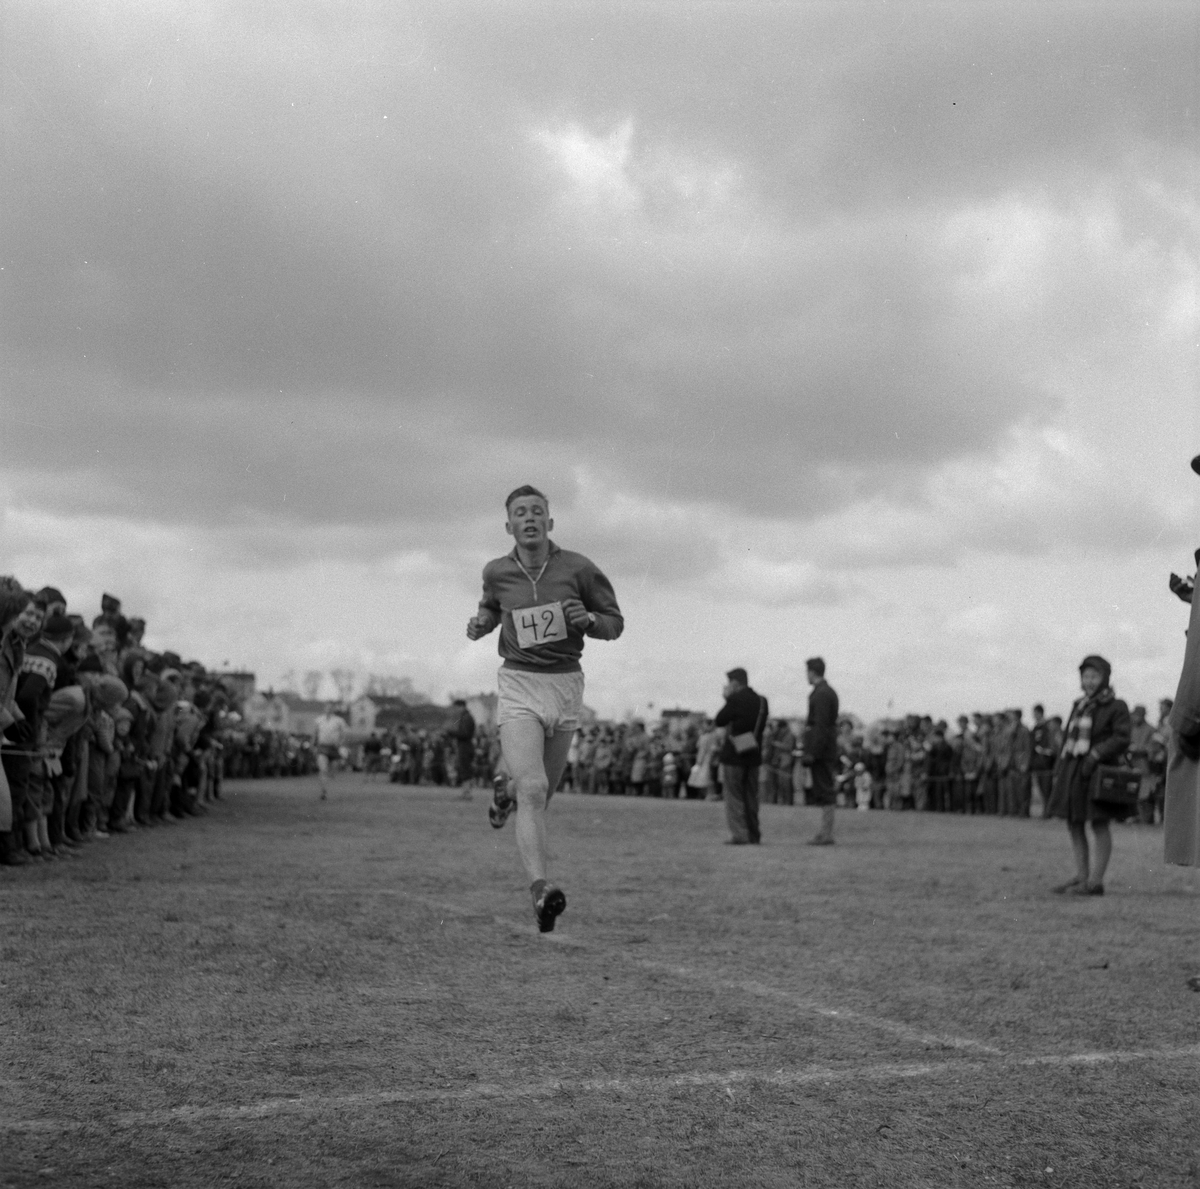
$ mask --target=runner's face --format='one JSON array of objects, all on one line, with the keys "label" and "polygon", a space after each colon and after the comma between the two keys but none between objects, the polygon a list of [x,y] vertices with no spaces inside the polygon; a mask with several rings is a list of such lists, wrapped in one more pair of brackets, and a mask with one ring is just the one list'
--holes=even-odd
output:
[{"label": "runner's face", "polygon": [[529,496],[514,499],[508,509],[508,516],[506,530],[519,544],[529,546],[537,545],[545,541],[553,527],[553,520],[549,517],[548,503],[539,497]]}]

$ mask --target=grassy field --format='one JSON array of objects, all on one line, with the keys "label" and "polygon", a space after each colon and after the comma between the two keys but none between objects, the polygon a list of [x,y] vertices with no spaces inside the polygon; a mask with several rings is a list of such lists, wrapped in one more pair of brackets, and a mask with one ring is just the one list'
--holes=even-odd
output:
[{"label": "grassy field", "polygon": [[910,814],[840,813],[838,846],[808,849],[816,811],[765,806],[763,847],[725,847],[722,805],[560,795],[551,806],[554,871],[570,902],[555,934],[537,935],[511,832],[488,829],[481,791],[467,804],[445,790],[370,784],[346,775],[323,804],[312,779],[235,784],[206,819],[91,844],[81,860],[0,872],[0,1184],[84,1186],[881,1186],[1200,1186],[1200,999],[1184,982],[1200,963],[1200,873],[1162,866],[1159,830],[1120,827],[1105,898],[1058,898],[1046,890],[1071,872],[1062,824]]}]

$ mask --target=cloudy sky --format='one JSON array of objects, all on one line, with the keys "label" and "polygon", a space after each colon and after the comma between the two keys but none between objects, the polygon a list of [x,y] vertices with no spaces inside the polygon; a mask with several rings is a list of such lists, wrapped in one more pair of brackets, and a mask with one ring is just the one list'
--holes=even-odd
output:
[{"label": "cloudy sky", "polygon": [[864,713],[1068,704],[1084,653],[1108,654],[1121,695],[1146,701],[1174,691],[1187,610],[1165,588],[1200,543],[1199,402],[1198,9],[1180,4],[367,3],[11,1],[5,13],[0,567],[36,587],[52,581],[89,615],[109,589],[150,621],[150,643],[257,671],[261,685],[316,667],[408,675],[433,696],[494,686],[495,640],[465,641],[484,561],[505,551],[503,495],[525,481],[549,492],[559,544],[588,553],[613,578],[628,624],[619,643],[588,645],[588,702],[607,714],[672,704],[716,708],[724,669],[742,663],[780,711],[803,707],[803,658],[821,652],[845,707]]}]

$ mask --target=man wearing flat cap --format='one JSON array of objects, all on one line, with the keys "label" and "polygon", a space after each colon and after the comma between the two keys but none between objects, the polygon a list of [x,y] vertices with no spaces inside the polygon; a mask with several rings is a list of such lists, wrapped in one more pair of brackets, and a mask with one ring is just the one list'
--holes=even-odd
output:
[{"label": "man wearing flat cap", "polygon": [[762,739],[769,712],[768,701],[750,687],[745,669],[738,667],[727,672],[724,690],[725,704],[714,720],[715,726],[725,729],[726,737],[719,757],[722,768],[722,780],[727,822],[731,834],[728,845],[758,844],[761,839],[758,810],[758,784],[762,755]]}]

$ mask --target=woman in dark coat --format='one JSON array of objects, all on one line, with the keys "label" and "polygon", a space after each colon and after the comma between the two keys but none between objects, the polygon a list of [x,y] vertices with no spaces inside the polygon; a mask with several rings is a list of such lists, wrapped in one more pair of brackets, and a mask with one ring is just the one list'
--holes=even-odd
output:
[{"label": "woman in dark coat", "polygon": [[[1092,777],[1098,765],[1118,763],[1130,744],[1131,724],[1127,703],[1117,698],[1110,684],[1111,666],[1104,658],[1091,654],[1080,664],[1080,683],[1084,695],[1074,703],[1064,735],[1063,745],[1055,766],[1048,816],[1067,820],[1076,864],[1076,876],[1053,891],[1081,895],[1103,895],[1103,880],[1111,854],[1110,813],[1092,799]],[[1089,846],[1085,826],[1090,822],[1095,845],[1094,863],[1089,867]]]}]

